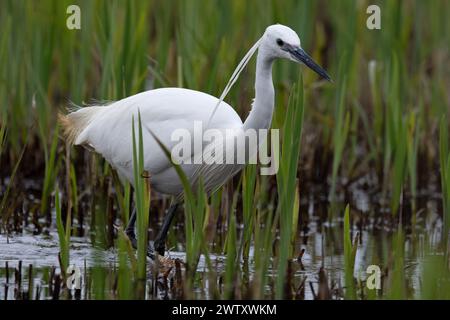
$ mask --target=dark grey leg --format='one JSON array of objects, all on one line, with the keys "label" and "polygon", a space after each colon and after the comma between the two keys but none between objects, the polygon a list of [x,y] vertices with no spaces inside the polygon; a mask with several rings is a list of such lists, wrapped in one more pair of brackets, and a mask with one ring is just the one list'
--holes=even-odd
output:
[{"label": "dark grey leg", "polygon": [[164,256],[165,250],[165,242],[167,235],[169,229],[176,212],[177,206],[178,208],[178,203],[175,203],[170,206],[168,210],[164,219],[163,224],[158,234],[155,239],[154,243],[154,247],[155,249],[159,254],[160,255]]},{"label": "dark grey leg", "polygon": [[137,242],[135,234],[136,213],[136,208],[134,207],[130,218],[127,226],[125,230],[125,232],[128,237],[129,238],[134,249],[137,249]]},{"label": "dark grey leg", "polygon": [[[169,207],[164,219],[163,224],[160,230],[155,239],[154,243],[154,247],[159,254],[163,256],[165,252],[165,241],[171,224],[175,215],[178,204],[177,202]],[[135,227],[137,214],[136,213],[136,208],[134,207],[127,226],[125,232],[129,239],[134,249],[137,249],[137,241],[135,233]],[[148,246],[148,251],[147,255],[153,259],[154,257],[154,252],[153,247],[151,242]]]},{"label": "dark grey leg", "polygon": [[[128,237],[129,238],[133,248],[137,250],[137,241],[135,233],[135,227],[137,215],[136,210],[136,208],[134,207],[130,218],[127,226],[125,230],[125,232]],[[148,245],[147,252],[147,256],[151,258],[152,259],[154,259],[154,254],[153,243],[149,242]]]}]

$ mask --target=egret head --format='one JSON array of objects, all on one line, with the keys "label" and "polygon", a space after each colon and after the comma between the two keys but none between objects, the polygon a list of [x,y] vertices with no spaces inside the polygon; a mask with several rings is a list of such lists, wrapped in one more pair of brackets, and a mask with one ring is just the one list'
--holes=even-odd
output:
[{"label": "egret head", "polygon": [[276,24],[268,27],[263,35],[259,50],[263,50],[266,55],[269,59],[284,58],[295,62],[304,64],[325,79],[331,81],[330,77],[324,69],[316,63],[313,60],[301,47],[301,43],[297,33],[287,26]]}]

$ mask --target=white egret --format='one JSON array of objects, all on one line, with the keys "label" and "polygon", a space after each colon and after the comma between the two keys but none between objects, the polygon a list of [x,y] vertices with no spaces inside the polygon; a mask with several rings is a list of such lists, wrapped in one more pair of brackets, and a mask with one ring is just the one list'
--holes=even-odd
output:
[{"label": "white egret", "polygon": [[[220,99],[202,92],[181,88],[161,88],[140,93],[104,106],[95,106],[85,107],[69,114],[60,116],[66,139],[73,144],[86,146],[103,156],[119,174],[133,184],[132,151],[132,116],[137,121],[137,115],[140,111],[143,130],[144,148],[144,168],[149,172],[152,189],[164,194],[175,195],[179,200],[183,190],[182,185],[172,164],[154,138],[155,135],[169,150],[177,143],[170,138],[174,130],[182,128],[193,133],[194,121],[202,121],[204,128],[229,129],[266,129],[270,128],[274,107],[274,89],[272,81],[272,65],[275,59],[282,58],[305,64],[326,80],[331,80],[328,74],[308,56],[302,48],[298,34],[288,27],[277,24],[268,27],[262,36],[240,63]],[[244,123],[230,105],[222,101],[256,49],[258,50],[256,68],[255,97],[251,110]],[[235,174],[243,168],[242,164],[209,165],[205,164],[180,164],[193,185],[201,175],[208,193],[221,186]],[[154,245],[159,254],[164,255],[165,247],[165,239],[179,201],[175,201],[166,214],[161,231],[156,237]],[[127,233],[133,245],[136,245],[134,229],[136,214],[134,210],[127,228]],[[193,158],[197,156],[194,149],[189,156]]]}]

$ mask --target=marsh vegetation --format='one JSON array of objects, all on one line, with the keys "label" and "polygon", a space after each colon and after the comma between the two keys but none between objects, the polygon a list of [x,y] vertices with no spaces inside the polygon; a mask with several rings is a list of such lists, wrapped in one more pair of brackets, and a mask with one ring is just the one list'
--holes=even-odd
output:
[{"label": "marsh vegetation", "polygon": [[[448,1],[375,1],[382,10],[382,30],[367,30],[366,23],[368,1],[341,0],[337,1],[78,1],[82,19],[81,31],[66,29],[66,9],[73,1],[3,1],[0,5],[0,83],[0,299],[80,298],[85,299],[175,298],[400,299],[450,299],[449,243],[450,213],[450,159],[449,142],[450,34]],[[135,190],[119,182],[117,175],[101,157],[82,148],[69,146],[62,140],[55,116],[72,102],[79,105],[120,99],[151,88],[181,86],[219,96],[238,62],[267,26],[276,22],[288,25],[300,35],[303,48],[330,73],[335,82],[330,84],[288,62],[275,63],[276,106],[272,127],[281,129],[280,171],[274,176],[259,176],[257,165],[250,165],[209,199],[202,190],[186,190],[186,204],[180,208],[167,242],[169,256],[151,264],[143,250],[133,251],[123,231],[135,202],[139,212],[150,212],[147,219],[137,220],[141,244],[155,236],[171,199],[153,192],[141,171],[134,172],[140,182]],[[226,99],[243,118],[248,114],[253,96],[254,65],[252,61]],[[67,266],[74,264],[80,268],[83,280],[80,291],[67,290]],[[369,289],[366,285],[368,265],[381,267],[381,289]],[[139,165],[140,139],[135,136],[135,161]]]}]

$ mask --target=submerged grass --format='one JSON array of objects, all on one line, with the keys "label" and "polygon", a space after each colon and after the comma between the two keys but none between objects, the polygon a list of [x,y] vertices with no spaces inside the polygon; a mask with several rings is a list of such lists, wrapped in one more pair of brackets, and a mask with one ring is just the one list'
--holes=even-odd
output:
[{"label": "submerged grass", "polygon": [[352,232],[351,233],[350,214],[350,208],[348,204],[345,209],[344,218],[344,256],[345,264],[344,262],[345,270],[345,295],[346,299],[356,299],[356,291],[354,277],[354,273],[355,259],[357,248],[357,237],[355,237],[356,240],[353,244],[351,236]]},{"label": "submerged grass", "polygon": [[124,229],[119,229],[118,236],[118,262],[117,291],[118,299],[124,300],[133,299],[135,298],[136,294],[134,286],[134,277],[137,273],[137,262],[134,255],[134,251],[128,238],[123,230]]},{"label": "submerged grass", "polygon": [[[332,203],[335,203],[335,198],[337,185],[338,171],[340,165],[342,161],[343,153],[349,130],[350,122],[350,115],[345,110],[344,100],[347,86],[347,77],[344,75],[339,79],[337,89],[335,118],[336,124],[334,127],[334,132],[332,137],[334,153],[332,165],[331,182],[330,199]],[[345,74],[342,69],[346,60],[345,61],[345,55],[341,62],[341,74]]]},{"label": "submerged grass", "polygon": [[136,213],[137,217],[136,221],[137,225],[137,276],[142,286],[138,292],[138,296],[145,299],[145,281],[147,274],[147,258],[148,236],[149,211],[150,205],[150,189],[148,173],[144,170],[144,152],[141,117],[140,112],[138,113],[138,138],[136,138],[135,121],[133,115],[132,124],[133,158],[134,189]]},{"label": "submerged grass", "polygon": [[66,222],[64,226],[60,198],[58,187],[55,191],[55,199],[56,221],[57,229],[59,241],[60,249],[60,254],[61,270],[64,275],[70,263],[70,257],[69,253],[71,232],[71,221],[70,212],[66,217]]},{"label": "submerged grass", "polygon": [[303,82],[300,80],[298,84],[293,87],[287,109],[284,127],[282,151],[280,159],[280,168],[277,177],[279,205],[280,229],[280,239],[278,257],[278,271],[276,297],[280,300],[285,294],[285,284],[288,259],[292,259],[294,250],[292,243],[292,235],[297,233],[298,219],[298,191],[297,173],[300,151],[304,112],[303,95]]},{"label": "submerged grass", "polygon": [[40,211],[48,216],[50,211],[49,203],[50,199],[50,194],[53,189],[58,169],[57,149],[58,141],[58,126],[56,126],[53,136],[50,149],[50,153],[46,152],[47,148],[44,148],[45,160],[45,166],[43,188],[41,202],[41,206]]}]

